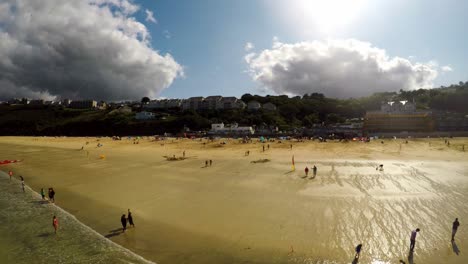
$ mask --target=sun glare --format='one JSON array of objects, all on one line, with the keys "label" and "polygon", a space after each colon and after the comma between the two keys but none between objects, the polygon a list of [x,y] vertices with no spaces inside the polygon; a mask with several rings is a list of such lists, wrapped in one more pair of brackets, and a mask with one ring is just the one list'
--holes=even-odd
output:
[{"label": "sun glare", "polygon": [[361,9],[364,7],[366,0],[295,0],[290,2],[293,10],[292,15],[296,15],[295,19],[299,19],[300,26],[309,27],[315,27],[316,30],[322,33],[332,33],[338,29],[346,26],[356,19],[359,14]]}]

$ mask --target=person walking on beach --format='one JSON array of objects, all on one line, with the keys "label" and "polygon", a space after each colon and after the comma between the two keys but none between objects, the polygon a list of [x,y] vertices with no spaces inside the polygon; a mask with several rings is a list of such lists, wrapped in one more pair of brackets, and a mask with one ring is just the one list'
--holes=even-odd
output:
[{"label": "person walking on beach", "polygon": [[45,200],[45,193],[44,188],[41,188],[41,192],[42,200]]},{"label": "person walking on beach", "polygon": [[314,164],[313,169],[313,176],[314,178],[317,174],[317,168]]},{"label": "person walking on beach", "polygon": [[22,191],[25,192],[25,183],[23,178],[21,181]]},{"label": "person walking on beach", "polygon": [[410,250],[411,252],[415,250],[414,249],[416,240],[417,233],[421,230],[418,228],[417,229],[412,231],[411,233],[410,242]]},{"label": "person walking on beach", "polygon": [[55,192],[53,188],[49,188],[49,200],[53,203],[55,203],[55,197],[54,199],[55,195]]},{"label": "person walking on beach", "polygon": [[11,172],[10,170],[9,173],[8,173],[10,178],[10,182],[11,181],[13,174],[12,170]]},{"label": "person walking on beach", "polygon": [[355,249],[355,258],[357,261],[360,257],[360,253],[362,248],[362,244],[358,244]]},{"label": "person walking on beach", "polygon": [[265,152],[265,146],[263,144],[263,152]]},{"label": "person walking on beach", "polygon": [[133,227],[135,227],[133,220],[132,213],[131,215],[130,209],[128,209],[128,213],[127,217],[129,225]]},{"label": "person walking on beach", "polygon": [[267,149],[269,150],[270,149],[270,145],[268,143],[267,145]]},{"label": "person walking on beach", "polygon": [[123,232],[127,231],[126,230],[127,222],[127,220],[124,213],[121,217],[122,231]]},{"label": "person walking on beach", "polygon": [[54,228],[55,234],[57,233],[58,225],[58,220],[54,214],[53,219],[53,223],[52,223]]},{"label": "person walking on beach", "polygon": [[205,163],[205,167],[208,167],[208,160],[206,160]]},{"label": "person walking on beach", "polygon": [[185,149],[183,152],[183,156],[185,159]]},{"label": "person walking on beach", "polygon": [[454,241],[454,238],[457,232],[458,228],[460,224],[458,220],[458,219],[457,217],[453,223],[452,230],[452,237],[451,241]]},{"label": "person walking on beach", "polygon": [[309,170],[309,169],[306,165],[305,170],[305,174],[307,178]]},{"label": "person walking on beach", "polygon": [[212,160],[210,158],[209,163],[210,168],[212,165]]}]

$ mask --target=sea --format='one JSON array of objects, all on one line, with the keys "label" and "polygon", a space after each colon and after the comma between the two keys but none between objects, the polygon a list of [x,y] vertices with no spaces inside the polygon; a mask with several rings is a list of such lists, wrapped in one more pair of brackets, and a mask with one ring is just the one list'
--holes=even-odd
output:
[{"label": "sea", "polygon": [[[21,187],[21,182],[17,179],[10,180],[7,174],[0,170],[0,263],[4,264],[11,263],[17,264],[22,263],[110,263],[154,263],[109,240],[79,221],[71,214],[52,203],[42,200],[40,195],[26,186],[24,193]],[[59,229],[55,235],[52,221],[54,215],[59,219]]]}]

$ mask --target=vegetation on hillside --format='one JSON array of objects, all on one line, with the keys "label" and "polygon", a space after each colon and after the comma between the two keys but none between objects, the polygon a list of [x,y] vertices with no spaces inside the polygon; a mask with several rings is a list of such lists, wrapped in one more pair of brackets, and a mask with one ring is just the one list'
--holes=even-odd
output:
[{"label": "vegetation on hillside", "polygon": [[[316,124],[324,124],[341,123],[354,118],[360,118],[364,116],[366,111],[379,109],[382,102],[394,100],[414,101],[418,109],[431,109],[435,111],[446,112],[463,115],[468,114],[468,82],[458,84],[429,90],[425,89],[397,92],[377,93],[367,97],[344,99],[328,98],[321,94],[315,93],[302,96],[290,97],[285,95],[275,96],[264,96],[245,94],[240,98],[246,103],[253,100],[264,104],[269,102],[275,104],[278,110],[268,111],[263,109],[252,111],[247,109],[235,110],[182,111],[173,109],[159,111],[157,120],[147,121],[138,121],[134,119],[134,113],[123,113],[110,110],[76,110],[53,106],[16,106],[0,105],[0,135],[67,135],[71,136],[114,135],[148,135],[168,133],[179,133],[186,127],[192,130],[207,130],[212,123],[220,122],[262,127],[278,127],[282,130],[288,130],[301,127],[310,127]],[[150,98],[143,98],[146,103]]]}]

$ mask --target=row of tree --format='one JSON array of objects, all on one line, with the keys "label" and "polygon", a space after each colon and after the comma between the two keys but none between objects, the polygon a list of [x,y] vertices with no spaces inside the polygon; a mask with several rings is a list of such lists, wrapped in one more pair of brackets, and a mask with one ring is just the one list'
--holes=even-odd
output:
[{"label": "row of tree", "polygon": [[204,130],[209,129],[211,124],[221,122],[261,127],[278,127],[282,130],[288,130],[301,127],[310,127],[316,124],[326,124],[339,123],[364,117],[366,111],[379,109],[382,102],[396,100],[414,101],[418,109],[428,109],[462,116],[468,114],[468,82],[435,89],[421,89],[417,90],[382,93],[377,93],[367,97],[344,99],[327,98],[323,94],[313,93],[302,96],[290,97],[284,95],[276,96],[264,96],[245,94],[240,98],[246,103],[255,100],[263,104],[270,102],[277,106],[277,111],[249,111],[248,109],[219,111],[215,110],[201,111],[183,111],[171,109],[159,114],[159,119],[143,122],[135,120],[133,113],[122,113],[110,110],[95,111],[91,110],[76,110],[51,106],[41,106],[34,109],[29,107],[14,107],[0,106],[0,135],[68,135],[72,136],[115,135],[144,135],[161,134],[165,132],[178,133],[185,127],[195,130]]}]

